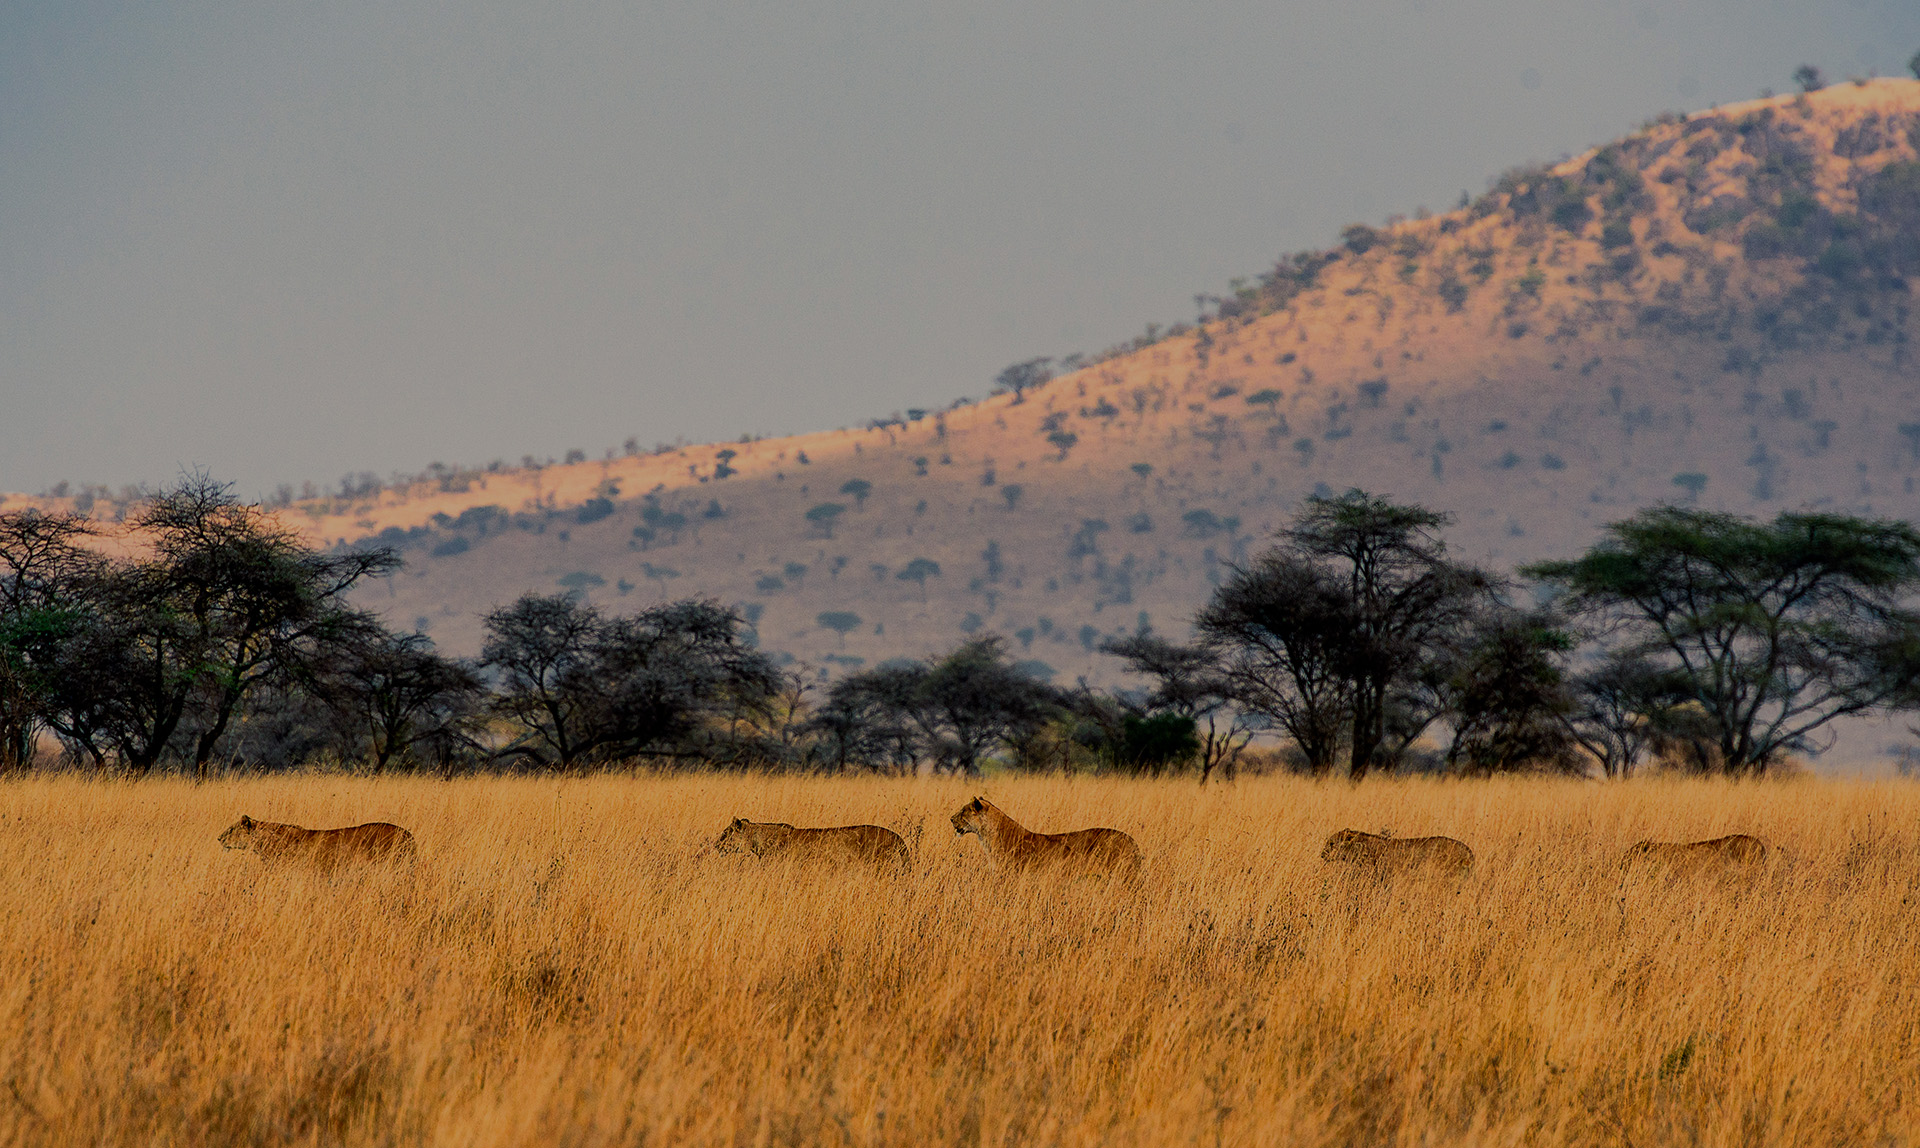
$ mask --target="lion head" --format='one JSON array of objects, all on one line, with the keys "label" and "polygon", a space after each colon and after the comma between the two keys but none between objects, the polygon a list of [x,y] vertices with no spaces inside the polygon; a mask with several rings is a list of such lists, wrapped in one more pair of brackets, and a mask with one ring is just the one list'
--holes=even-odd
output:
[{"label": "lion head", "polygon": [[973,800],[956,812],[951,819],[956,835],[963,835],[970,832],[978,832],[991,806],[981,797],[976,796]]},{"label": "lion head", "polygon": [[1353,829],[1343,829],[1332,834],[1327,840],[1323,848],[1321,856],[1324,861],[1332,861],[1348,857],[1359,851],[1364,851],[1371,842],[1372,835]]},{"label": "lion head", "polygon": [[716,852],[727,853],[734,853],[750,849],[750,822],[742,818],[735,818],[716,840],[713,847]]},{"label": "lion head", "polygon": [[219,842],[225,849],[246,849],[251,847],[256,823],[250,816],[243,815],[240,819],[220,835]]}]

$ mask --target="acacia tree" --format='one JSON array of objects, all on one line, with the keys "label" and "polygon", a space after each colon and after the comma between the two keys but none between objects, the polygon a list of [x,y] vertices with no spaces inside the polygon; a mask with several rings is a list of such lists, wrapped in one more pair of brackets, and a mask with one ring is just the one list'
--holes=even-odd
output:
[{"label": "acacia tree", "polygon": [[482,621],[487,634],[482,646],[481,663],[498,674],[492,710],[521,728],[521,736],[502,752],[571,768],[583,752],[592,748],[586,715],[591,703],[593,644],[602,620],[597,609],[568,595],[524,595],[512,604],[489,613]]},{"label": "acacia tree", "polygon": [[452,746],[470,735],[469,722],[479,711],[485,684],[467,663],[439,655],[425,634],[394,634],[368,617],[336,643],[336,653],[315,674],[317,691],[345,720],[352,733],[347,753],[363,754],[371,772],[383,772],[394,760],[409,761],[419,746],[438,747],[443,770],[452,767]]},{"label": "acacia tree", "polygon": [[837,774],[856,764],[882,774],[909,774],[921,756],[923,733],[912,717],[918,710],[916,693],[924,678],[924,666],[913,662],[886,665],[838,680],[803,729],[817,739],[823,769]]},{"label": "acacia tree", "polygon": [[1396,698],[1410,689],[1453,638],[1469,626],[1493,587],[1480,571],[1448,561],[1436,531],[1451,519],[1422,507],[1396,504],[1357,489],[1336,498],[1311,497],[1277,545],[1228,579],[1199,617],[1199,630],[1226,651],[1230,673],[1244,705],[1275,720],[1294,738],[1313,773],[1329,771],[1344,738],[1352,779],[1361,779],[1383,754]]},{"label": "acacia tree", "polygon": [[1630,777],[1650,748],[1663,736],[1674,732],[1675,717],[1688,694],[1685,676],[1658,665],[1644,657],[1615,651],[1601,655],[1593,667],[1569,679],[1570,706],[1561,717],[1570,737],[1598,763],[1604,777]]},{"label": "acacia tree", "polygon": [[[969,776],[978,775],[980,762],[997,749],[1028,740],[1063,712],[1060,692],[1007,659],[1002,638],[988,634],[968,641],[937,662],[897,662],[841,680],[830,693],[821,730],[833,738],[836,759],[844,763],[848,753],[879,751],[880,759],[889,763],[931,757],[939,768]],[[871,731],[861,736],[850,727],[855,719],[871,723]]]},{"label": "acacia tree", "polygon": [[60,640],[47,654],[57,669],[47,721],[74,751],[104,765],[110,749],[135,774],[145,774],[171,753],[189,759],[200,776],[250,699],[357,617],[344,598],[361,578],[387,572],[399,563],[388,549],[327,555],[307,547],[259,508],[236,500],[228,485],[194,474],[150,498],[132,519],[131,539],[143,549],[140,558],[102,563],[64,603]]},{"label": "acacia tree", "polygon": [[1573,705],[1561,659],[1573,642],[1551,615],[1496,606],[1476,622],[1467,641],[1447,666],[1440,688],[1452,736],[1443,761],[1448,772],[1494,773],[1537,767],[1578,773],[1585,767],[1572,749],[1572,739],[1563,720]]},{"label": "acacia tree", "polygon": [[1905,603],[1920,586],[1920,533],[1904,522],[1827,514],[1784,513],[1769,523],[1685,507],[1658,507],[1608,527],[1608,536],[1581,558],[1530,566],[1522,572],[1566,592],[1565,608],[1590,619],[1621,642],[1621,652],[1667,670],[1706,732],[1722,770],[1731,773],[1762,773],[1788,752],[1823,749],[1818,734],[1838,717],[1910,705],[1920,678],[1920,616]]},{"label": "acacia tree", "polygon": [[[521,727],[523,735],[502,753],[523,755],[539,763],[573,768],[591,761],[643,754],[737,758],[739,746],[731,734],[745,719],[764,717],[786,682],[770,659],[747,642],[747,624],[736,611],[703,601],[676,601],[627,618],[604,619],[591,607],[562,596],[528,596],[487,616],[482,661],[501,674],[494,709]],[[711,733],[723,725],[730,735],[715,739]]]},{"label": "acacia tree", "polygon": [[1449,561],[1437,533],[1452,517],[1414,505],[1398,505],[1355,488],[1336,499],[1310,498],[1298,521],[1283,535],[1286,547],[1345,583],[1346,610],[1355,628],[1341,667],[1351,689],[1350,775],[1357,780],[1367,772],[1386,739],[1386,723],[1391,695],[1452,634],[1471,623],[1493,586],[1481,571]]},{"label": "acacia tree", "polygon": [[1353,685],[1344,671],[1353,624],[1342,588],[1327,573],[1291,555],[1276,551],[1261,555],[1250,567],[1235,570],[1196,619],[1197,630],[1222,660],[1225,684],[1239,705],[1272,721],[1294,741],[1309,772],[1320,777],[1331,771],[1348,732]]},{"label": "acacia tree", "polygon": [[923,602],[927,601],[926,594],[926,580],[930,577],[940,577],[941,568],[938,562],[924,557],[915,557],[902,569],[894,574],[897,580],[915,582],[919,587]]},{"label": "acacia tree", "polygon": [[1179,716],[1189,724],[1197,740],[1201,785],[1205,785],[1217,768],[1231,780],[1239,757],[1254,733],[1248,713],[1235,705],[1236,689],[1218,650],[1199,645],[1180,645],[1155,635],[1144,633],[1105,642],[1101,651],[1124,660],[1130,671],[1151,678],[1155,684],[1144,700],[1145,709]]},{"label": "acacia tree", "polygon": [[995,378],[996,387],[1014,392],[1016,405],[1025,401],[1025,391],[1045,384],[1053,378],[1052,357],[1040,357],[1013,364],[1003,369]]},{"label": "acacia tree", "polygon": [[[173,654],[196,660],[183,676],[191,684],[195,733],[191,759],[201,775],[247,696],[273,675],[306,654],[316,642],[353,623],[355,616],[344,596],[363,578],[387,574],[400,565],[393,551],[384,548],[333,554],[313,551],[257,507],[239,502],[229,485],[197,474],[154,496],[133,520],[137,535],[151,540],[153,557],[133,579],[153,595],[148,605],[159,624],[149,632],[174,636]],[[149,769],[166,738],[157,738],[130,762],[139,770]],[[159,725],[168,721],[168,706],[162,706]],[[186,714],[184,705],[170,715],[176,721]]]},{"label": "acacia tree", "polygon": [[82,619],[78,606],[105,563],[84,544],[94,532],[90,521],[79,515],[46,515],[30,511],[0,514],[0,773],[24,767],[31,761],[37,737],[49,719],[58,650]]}]

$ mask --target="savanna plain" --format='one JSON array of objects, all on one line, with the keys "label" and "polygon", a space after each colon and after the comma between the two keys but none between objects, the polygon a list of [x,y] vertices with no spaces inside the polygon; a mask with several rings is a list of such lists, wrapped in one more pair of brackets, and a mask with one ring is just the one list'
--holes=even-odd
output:
[{"label": "savanna plain", "polygon": [[[0,1144],[859,1145],[1920,1144],[1920,785],[1805,779],[1765,783],[1245,779],[1233,784],[1067,778],[869,781],[700,774],[454,781],[297,776],[202,784],[35,779],[0,787]],[[947,818],[977,791],[1043,832],[1106,824],[1135,835],[1147,859],[1137,881],[996,874]],[[873,822],[899,830],[913,848],[911,871],[897,876],[767,864],[707,848],[733,816],[815,825]],[[215,837],[241,814],[316,827],[393,820],[420,840],[417,864],[319,874],[220,849]],[[1343,827],[1464,839],[1478,856],[1466,878],[1343,876],[1319,858],[1327,833]],[[1622,870],[1619,854],[1639,838],[1684,840],[1751,832],[1776,846],[1766,866],[1747,875]]]}]

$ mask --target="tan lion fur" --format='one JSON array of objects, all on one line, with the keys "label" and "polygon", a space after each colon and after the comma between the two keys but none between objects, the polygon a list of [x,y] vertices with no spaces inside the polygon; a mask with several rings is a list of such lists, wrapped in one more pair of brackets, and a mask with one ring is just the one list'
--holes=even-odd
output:
[{"label": "tan lion fur", "polygon": [[1125,833],[1111,828],[1094,828],[1057,834],[1031,832],[982,797],[977,797],[951,817],[956,834],[973,833],[980,837],[990,856],[998,865],[1012,869],[1029,869],[1058,865],[1131,876],[1139,871],[1142,856],[1136,841]]},{"label": "tan lion fur", "polygon": [[784,823],[758,823],[736,818],[714,843],[715,850],[723,853],[746,852],[761,858],[863,864],[904,869],[909,865],[909,853],[905,841],[892,830],[874,824],[821,828],[800,828]]},{"label": "tan lion fur", "polygon": [[1324,861],[1372,870],[1377,873],[1426,869],[1464,873],[1472,868],[1475,855],[1465,843],[1449,837],[1394,838],[1351,829],[1343,829],[1332,834],[1324,845],[1321,855]]},{"label": "tan lion fur", "polygon": [[378,822],[337,829],[313,830],[293,825],[267,822],[244,816],[221,835],[219,841],[226,849],[251,849],[270,865],[304,863],[325,870],[350,862],[414,861],[417,854],[415,840],[407,830],[389,823]]},{"label": "tan lion fur", "polygon": [[1622,857],[1622,865],[1662,865],[1669,868],[1698,871],[1719,868],[1747,868],[1763,864],[1769,853],[1769,846],[1758,838],[1742,833],[1718,838],[1691,842],[1640,841],[1630,847]]}]

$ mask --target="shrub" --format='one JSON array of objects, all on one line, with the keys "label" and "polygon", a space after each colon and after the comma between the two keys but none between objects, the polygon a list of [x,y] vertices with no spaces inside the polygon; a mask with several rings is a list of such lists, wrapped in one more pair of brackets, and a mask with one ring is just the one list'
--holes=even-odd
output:
[{"label": "shrub", "polygon": [[860,615],[847,611],[828,611],[817,614],[816,621],[821,627],[834,631],[844,640],[845,635],[860,626],[863,621]]},{"label": "shrub", "polygon": [[855,501],[857,510],[864,508],[864,503],[872,491],[872,484],[864,479],[855,478],[847,481],[840,488],[839,492],[852,497]]}]

